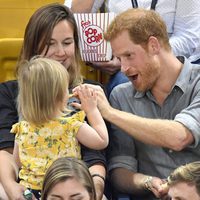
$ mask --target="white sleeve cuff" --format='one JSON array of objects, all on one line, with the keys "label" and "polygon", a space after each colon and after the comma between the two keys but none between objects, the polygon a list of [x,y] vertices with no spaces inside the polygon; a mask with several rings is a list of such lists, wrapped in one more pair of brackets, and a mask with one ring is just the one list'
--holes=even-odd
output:
[{"label": "white sleeve cuff", "polygon": [[65,0],[64,3],[64,5],[70,8],[71,9],[72,4],[72,0]]}]

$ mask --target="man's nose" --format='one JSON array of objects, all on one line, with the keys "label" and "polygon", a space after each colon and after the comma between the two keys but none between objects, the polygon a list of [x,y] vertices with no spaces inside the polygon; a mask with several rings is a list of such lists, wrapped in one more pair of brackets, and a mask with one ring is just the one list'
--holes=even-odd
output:
[{"label": "man's nose", "polygon": [[127,62],[125,62],[121,61],[121,72],[125,73],[129,68],[129,66]]}]

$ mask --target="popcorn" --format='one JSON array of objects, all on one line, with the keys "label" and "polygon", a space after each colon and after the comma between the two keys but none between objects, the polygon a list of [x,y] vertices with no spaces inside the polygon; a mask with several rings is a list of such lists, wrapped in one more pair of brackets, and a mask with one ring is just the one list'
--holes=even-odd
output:
[{"label": "popcorn", "polygon": [[81,56],[83,61],[87,61],[91,62],[96,61],[108,61],[110,60],[112,56],[112,52],[111,47],[109,42],[105,41],[104,36],[104,34],[103,34],[106,30],[111,21],[114,19],[115,15],[114,13],[75,13],[74,15],[76,20],[79,32],[80,46]]}]

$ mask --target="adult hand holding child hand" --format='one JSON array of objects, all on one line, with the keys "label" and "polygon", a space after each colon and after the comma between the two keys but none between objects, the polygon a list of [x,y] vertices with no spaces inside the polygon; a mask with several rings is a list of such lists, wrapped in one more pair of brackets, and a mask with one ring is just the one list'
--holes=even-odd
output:
[{"label": "adult hand holding child hand", "polygon": [[98,99],[97,100],[97,104],[98,108],[102,115],[102,116],[106,118],[106,115],[112,108],[109,103],[105,94],[103,90],[100,86],[88,84],[83,84],[79,86],[78,86],[73,89],[73,94],[78,97],[81,101],[81,104],[76,103],[72,103],[71,105],[77,108],[82,109],[82,103],[84,100],[84,98],[87,98],[89,94],[89,93],[93,94],[94,98]]}]

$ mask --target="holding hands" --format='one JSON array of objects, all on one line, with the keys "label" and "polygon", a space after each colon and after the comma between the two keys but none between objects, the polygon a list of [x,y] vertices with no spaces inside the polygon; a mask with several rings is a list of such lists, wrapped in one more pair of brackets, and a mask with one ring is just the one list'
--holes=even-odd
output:
[{"label": "holding hands", "polygon": [[100,86],[88,84],[83,84],[73,89],[73,94],[79,98],[81,102],[81,104],[76,103],[72,103],[71,105],[77,107],[75,108],[83,109],[86,113],[87,115],[87,112],[92,110],[94,107],[98,107],[99,110],[102,116],[105,117],[106,115],[112,107],[111,107],[103,90]]},{"label": "holding hands", "polygon": [[94,109],[97,108],[97,94],[95,90],[91,88],[86,85],[81,85],[77,87],[73,90],[73,95],[76,96],[80,99],[81,103],[73,102],[71,105],[79,109],[80,109],[84,110],[86,114],[87,114]]},{"label": "holding hands", "polygon": [[[90,129],[92,133],[88,135],[88,130],[82,133],[80,138],[78,133],[77,135],[79,141],[83,144],[95,149],[101,149],[105,148],[108,144],[109,139],[108,138],[108,133],[107,128],[99,109],[98,110],[99,100],[99,94],[103,93],[104,95],[103,89],[101,92],[100,87],[95,87],[89,84],[85,84],[77,87],[73,90],[73,94],[79,98],[81,102],[80,104],[75,102],[71,104],[73,106],[80,109],[84,110],[86,114],[88,123],[91,126]],[[90,140],[87,139],[90,137]],[[93,129],[91,129],[92,126]]]}]

